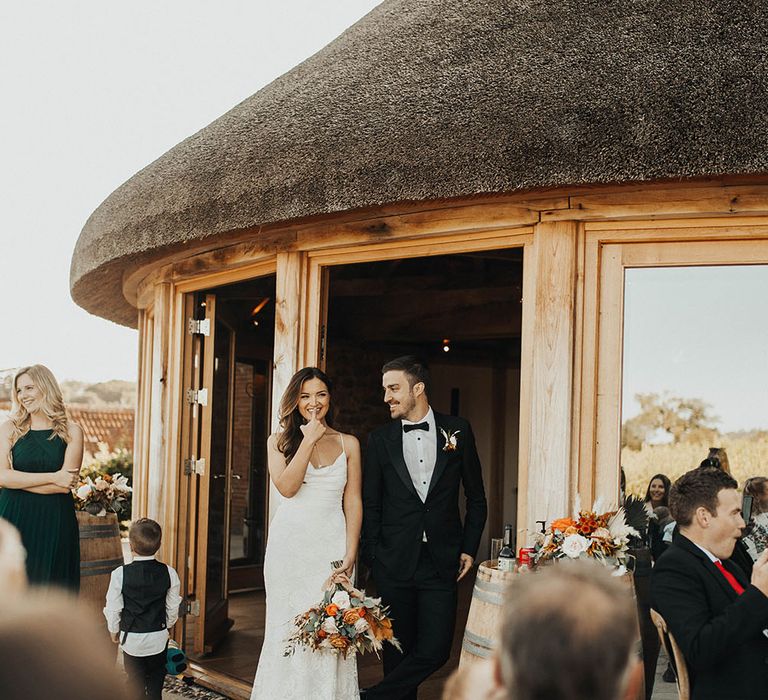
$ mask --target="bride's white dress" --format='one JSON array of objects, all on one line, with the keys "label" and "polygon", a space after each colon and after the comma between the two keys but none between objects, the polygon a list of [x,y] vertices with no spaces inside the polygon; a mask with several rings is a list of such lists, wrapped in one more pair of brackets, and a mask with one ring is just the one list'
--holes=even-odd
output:
[{"label": "bride's white dress", "polygon": [[319,468],[308,466],[303,485],[294,497],[282,500],[270,526],[264,564],[266,599],[265,637],[250,700],[359,700],[356,660],[352,653],[346,658],[332,651],[309,651],[298,647],[292,656],[284,657],[285,639],[293,633],[293,618],[319,602],[323,593],[322,585],[331,573],[331,561],[343,559],[346,547],[346,532],[342,498],[347,478],[347,461],[342,439],[342,452],[333,464]]}]

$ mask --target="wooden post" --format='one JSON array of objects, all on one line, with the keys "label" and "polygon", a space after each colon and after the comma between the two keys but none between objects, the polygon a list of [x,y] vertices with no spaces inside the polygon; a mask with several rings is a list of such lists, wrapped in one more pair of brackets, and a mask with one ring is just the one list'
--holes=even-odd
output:
[{"label": "wooden post", "polygon": [[519,526],[532,533],[536,531],[535,521],[569,515],[571,506],[571,425],[573,369],[574,307],[575,290],[577,227],[576,222],[540,223],[535,229],[532,263],[535,267],[535,294],[532,347],[532,368],[530,392],[530,416],[528,428],[525,503],[521,504]]},{"label": "wooden post", "polygon": [[165,546],[169,545],[173,538],[172,533],[175,528],[168,529],[175,521],[175,503],[173,497],[175,493],[175,480],[168,477],[169,470],[172,474],[176,468],[166,463],[165,447],[167,439],[166,430],[171,430],[167,420],[167,405],[166,382],[168,371],[169,337],[171,333],[171,287],[168,283],[156,284],[154,306],[154,337],[152,343],[151,365],[149,369],[151,379],[149,401],[149,443],[147,451],[147,483],[146,512],[142,514],[153,519],[162,525],[169,541]]},{"label": "wooden post", "polygon": [[300,341],[300,323],[302,304],[302,284],[305,256],[297,252],[279,253],[277,259],[274,358],[274,369],[272,383],[272,431],[278,428],[277,417],[280,400],[291,377],[298,369]]},{"label": "wooden post", "polygon": [[[290,379],[298,368],[301,330],[300,323],[302,307],[302,284],[305,265],[305,254],[297,252],[290,252],[277,254],[275,322],[274,353],[272,382],[271,423],[273,433],[278,429],[278,415],[280,401]],[[276,490],[270,480],[270,520],[274,512]]]}]

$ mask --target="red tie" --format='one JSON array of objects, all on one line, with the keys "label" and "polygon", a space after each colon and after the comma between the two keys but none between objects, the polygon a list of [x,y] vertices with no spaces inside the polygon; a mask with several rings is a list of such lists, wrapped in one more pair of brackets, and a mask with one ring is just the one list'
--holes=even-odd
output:
[{"label": "red tie", "polygon": [[739,596],[744,592],[744,589],[732,574],[725,568],[720,560],[716,560],[713,562]]}]

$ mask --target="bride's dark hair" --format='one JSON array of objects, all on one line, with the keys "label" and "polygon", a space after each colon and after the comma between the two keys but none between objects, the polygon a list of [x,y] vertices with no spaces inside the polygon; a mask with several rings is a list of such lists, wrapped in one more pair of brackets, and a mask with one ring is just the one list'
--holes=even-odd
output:
[{"label": "bride's dark hair", "polygon": [[307,423],[298,410],[298,405],[303,385],[307,380],[318,379],[324,383],[331,398],[325,420],[329,427],[333,427],[332,425],[334,410],[332,396],[332,385],[327,375],[317,367],[305,367],[294,374],[290,380],[281,400],[279,410],[279,421],[280,431],[277,437],[277,448],[284,456],[287,464],[294,457],[302,441],[303,435],[300,426]]}]

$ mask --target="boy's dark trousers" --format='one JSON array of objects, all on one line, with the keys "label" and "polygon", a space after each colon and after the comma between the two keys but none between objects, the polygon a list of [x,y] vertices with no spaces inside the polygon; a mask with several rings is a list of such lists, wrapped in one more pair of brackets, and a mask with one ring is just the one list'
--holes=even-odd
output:
[{"label": "boy's dark trousers", "polygon": [[139,692],[139,697],[155,700],[162,700],[162,690],[166,673],[166,666],[167,650],[165,649],[161,652],[154,655],[139,657],[133,656],[123,653],[124,667],[130,681]]}]

